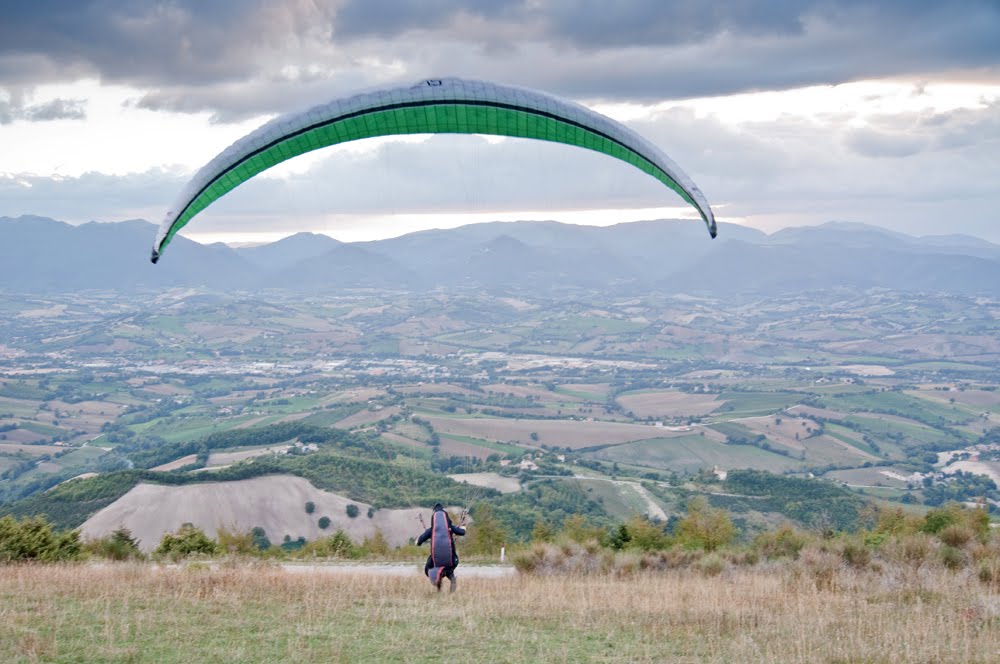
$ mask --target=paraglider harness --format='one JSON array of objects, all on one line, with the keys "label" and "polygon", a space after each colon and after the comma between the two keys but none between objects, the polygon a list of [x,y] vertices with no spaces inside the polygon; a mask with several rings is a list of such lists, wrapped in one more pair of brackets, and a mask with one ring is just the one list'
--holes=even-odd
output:
[{"label": "paraglider harness", "polygon": [[439,588],[443,578],[453,579],[453,573],[459,562],[454,546],[453,535],[465,535],[465,529],[455,525],[439,503],[435,507],[431,517],[431,525],[424,532],[417,541],[418,546],[429,539],[431,543],[431,551],[425,566],[425,572],[432,584]]}]

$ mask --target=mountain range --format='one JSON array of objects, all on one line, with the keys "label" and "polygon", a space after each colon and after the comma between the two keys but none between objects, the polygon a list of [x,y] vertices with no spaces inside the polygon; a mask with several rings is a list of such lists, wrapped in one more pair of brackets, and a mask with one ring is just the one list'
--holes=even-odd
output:
[{"label": "mountain range", "polygon": [[624,294],[656,291],[720,296],[728,293],[769,294],[848,287],[947,292],[971,295],[1000,296],[1000,246],[972,236],[950,235],[915,237],[867,225],[843,222],[785,229],[770,235],[739,225],[721,224],[718,239],[710,240],[699,222],[672,220],[637,222],[605,227],[578,226],[546,221],[496,222],[471,225],[449,230],[427,230],[381,241],[344,243],[323,235],[300,233],[267,245],[237,249],[223,244],[201,245],[178,235],[161,262],[154,267],[147,258],[156,226],[143,220],[72,225],[41,216],[0,217],[0,289],[18,292],[70,292],[80,290],[140,290],[170,287],[198,287],[247,290],[263,288],[324,292],[358,288],[419,289],[475,288],[504,291],[557,292],[580,288],[616,289]]}]

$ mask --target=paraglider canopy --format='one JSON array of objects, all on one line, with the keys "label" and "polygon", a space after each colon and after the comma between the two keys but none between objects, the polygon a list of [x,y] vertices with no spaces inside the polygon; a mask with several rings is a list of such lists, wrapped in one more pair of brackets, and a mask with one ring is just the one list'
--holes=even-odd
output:
[{"label": "paraglider canopy", "polygon": [[691,179],[659,148],[623,124],[580,105],[543,92],[473,80],[444,78],[424,80],[412,85],[384,88],[333,100],[307,110],[277,117],[229,146],[196,173],[164,217],[152,247],[151,261],[156,263],[175,234],[215,200],[270,167],[307,152],[345,142],[386,135],[441,133],[485,134],[546,140],[598,151],[626,162],[662,182],[695,208],[714,239],[717,233],[716,223],[708,201]]}]

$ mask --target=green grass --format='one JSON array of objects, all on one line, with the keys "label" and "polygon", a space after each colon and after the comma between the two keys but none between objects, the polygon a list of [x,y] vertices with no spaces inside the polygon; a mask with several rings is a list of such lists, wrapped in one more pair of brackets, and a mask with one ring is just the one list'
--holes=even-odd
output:
[{"label": "green grass", "polygon": [[[944,432],[916,423],[909,423],[877,418],[868,416],[850,415],[843,421],[856,425],[876,438],[897,434],[917,443],[934,443],[952,441],[960,445],[962,441],[954,441],[953,437]],[[879,444],[884,450],[885,446],[879,440]]]},{"label": "green grass", "polygon": [[786,392],[727,392],[719,395],[719,400],[726,402],[710,414],[714,417],[728,419],[736,417],[743,417],[767,415],[799,403],[802,395]]},{"label": "green grass", "polygon": [[599,394],[572,389],[557,385],[554,391],[557,393],[589,401],[601,402],[605,401],[605,397]]},{"label": "green grass", "polygon": [[23,421],[19,424],[20,428],[45,436],[56,436],[65,433],[64,429],[44,423],[31,421]]},{"label": "green grass", "polygon": [[157,315],[149,318],[146,322],[146,326],[151,329],[154,329],[173,336],[187,336],[189,333],[183,321],[180,317],[160,315]]},{"label": "green grass", "polygon": [[880,456],[876,450],[862,440],[860,435],[853,432],[848,428],[827,421],[824,426],[824,430],[826,434],[839,440],[852,447],[876,456]]},{"label": "green grass", "polygon": [[504,454],[510,454],[515,456],[519,456],[524,452],[524,448],[514,445],[465,436],[452,434],[443,433],[439,435],[442,439],[446,438],[452,440],[465,443]]},{"label": "green grass", "polygon": [[632,482],[620,483],[607,480],[568,479],[565,481],[577,483],[585,491],[588,498],[598,501],[607,514],[619,521],[624,521],[638,514],[645,514],[649,508],[647,503],[637,492]]},{"label": "green grass", "polygon": [[576,316],[568,316],[561,318],[545,320],[535,329],[533,337],[568,339],[574,340],[581,336],[628,334],[641,331],[649,327],[649,323],[637,323],[629,320],[598,317]]},{"label": "green grass", "polygon": [[802,467],[800,461],[747,445],[726,445],[701,436],[692,435],[672,438],[661,438],[616,445],[586,454],[588,458],[660,470],[668,470],[691,473],[717,465],[724,469],[737,468],[754,468],[777,472]]},{"label": "green grass", "polygon": [[897,368],[898,371],[915,371],[919,372],[934,371],[982,372],[986,372],[991,370],[989,366],[959,362],[939,361],[928,361],[905,364]]},{"label": "green grass", "polygon": [[749,428],[744,425],[737,422],[719,422],[707,427],[727,436],[746,438],[754,438],[757,434]]},{"label": "green grass", "polygon": [[828,407],[838,410],[850,410],[889,413],[909,418],[932,426],[962,424],[969,422],[975,417],[964,409],[954,408],[950,405],[921,398],[902,392],[890,391],[892,392],[871,392],[854,395],[845,395],[826,399]]}]

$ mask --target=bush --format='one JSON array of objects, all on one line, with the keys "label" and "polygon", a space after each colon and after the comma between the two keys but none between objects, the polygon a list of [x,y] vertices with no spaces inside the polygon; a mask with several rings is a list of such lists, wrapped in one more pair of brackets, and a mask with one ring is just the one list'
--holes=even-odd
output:
[{"label": "bush", "polygon": [[[600,540],[605,534],[603,529],[588,525],[585,517],[579,514],[575,514],[565,518],[560,535],[565,538],[578,543],[582,543],[593,540]],[[478,515],[474,514],[478,519]]]},{"label": "bush", "polygon": [[348,517],[352,518],[356,518],[359,514],[360,511],[358,506],[354,504],[348,504],[346,507],[346,513]]},{"label": "bush", "polygon": [[252,540],[255,547],[260,551],[264,551],[271,548],[271,543],[264,528],[256,525],[251,531]]},{"label": "bush", "polygon": [[714,577],[722,573],[726,567],[726,561],[717,554],[713,553],[705,556],[697,562],[696,566],[699,572],[705,576]]},{"label": "bush", "polygon": [[787,524],[774,531],[762,533],[755,538],[753,546],[764,558],[770,560],[785,557],[793,559],[797,558],[801,549],[808,543],[808,536],[796,530]]},{"label": "bush", "polygon": [[30,517],[19,521],[8,515],[0,519],[0,563],[28,561],[34,560],[47,562],[75,560],[80,558],[81,548],[78,531],[53,532],[49,523],[42,517]]},{"label": "bush", "polygon": [[145,557],[139,548],[138,541],[134,539],[129,529],[123,526],[103,538],[89,541],[84,545],[87,551],[95,555],[112,560],[121,561],[137,559],[141,559]]},{"label": "bush", "polygon": [[217,530],[218,549],[223,553],[234,555],[251,555],[256,553],[260,550],[256,543],[254,534],[252,530],[248,531],[240,532],[222,527]]},{"label": "bush", "polygon": [[311,501],[309,501],[305,503],[305,512],[308,514],[312,514],[315,510],[315,503]]},{"label": "bush", "polygon": [[939,538],[942,542],[950,547],[961,547],[965,545],[973,539],[976,534],[966,526],[954,524],[946,527],[937,534]]},{"label": "bush", "polygon": [[948,503],[941,507],[933,509],[927,512],[924,518],[924,523],[921,528],[922,532],[930,534],[936,534],[953,525],[961,521],[961,506],[955,503]]},{"label": "bush", "polygon": [[320,557],[347,558],[355,558],[360,557],[361,553],[347,534],[343,530],[339,530],[329,537],[308,544],[302,551],[305,554],[310,554]]},{"label": "bush", "polygon": [[832,552],[813,547],[808,547],[800,551],[798,563],[808,576],[812,578],[818,590],[830,590],[834,588],[838,570],[842,567],[840,556]]},{"label": "bush", "polygon": [[621,526],[619,530],[624,529],[627,538],[623,548],[632,549],[637,549],[641,551],[665,550],[670,544],[670,538],[660,525],[654,523],[642,515],[637,515]]},{"label": "bush", "polygon": [[382,557],[387,556],[390,551],[390,546],[380,530],[376,530],[374,535],[364,540],[361,545],[361,552],[363,556],[369,554]]},{"label": "bush", "polygon": [[864,569],[870,564],[872,557],[872,549],[862,540],[856,537],[851,537],[843,541],[841,551],[841,555],[844,561],[851,567],[859,569]]},{"label": "bush", "polygon": [[709,507],[704,498],[699,497],[690,501],[688,507],[688,515],[679,521],[676,529],[678,542],[688,548],[699,548],[711,552],[731,542],[736,537],[736,530],[730,518],[724,510]]},{"label": "bush", "polygon": [[995,591],[1000,590],[1000,560],[994,558],[981,560],[978,565],[977,575],[980,581],[989,586]]},{"label": "bush", "polygon": [[331,523],[331,519],[327,516],[322,516],[318,521],[318,526],[320,529],[324,529],[328,528]]},{"label": "bush", "polygon": [[945,545],[939,550],[938,555],[940,561],[944,566],[953,571],[962,568],[967,563],[967,555],[963,550],[949,545]]},{"label": "bush", "polygon": [[174,560],[193,555],[215,555],[217,551],[217,545],[200,529],[189,523],[185,523],[174,533],[165,533],[154,553],[159,556],[167,556]]},{"label": "bush", "polygon": [[481,504],[476,506],[473,516],[475,520],[469,530],[465,549],[471,553],[498,556],[501,548],[508,539],[508,535],[502,524],[497,518],[491,506],[487,504]]}]

